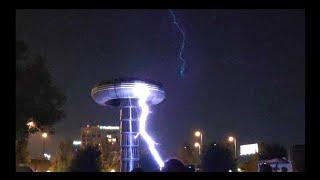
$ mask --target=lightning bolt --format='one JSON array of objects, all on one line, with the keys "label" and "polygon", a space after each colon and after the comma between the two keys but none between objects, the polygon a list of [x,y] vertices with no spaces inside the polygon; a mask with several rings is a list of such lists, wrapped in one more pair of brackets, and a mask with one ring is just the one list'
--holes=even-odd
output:
[{"label": "lightning bolt", "polygon": [[170,9],[168,10],[172,17],[173,21],[173,23],[177,28],[182,35],[182,40],[180,49],[179,54],[179,58],[182,64],[181,63],[179,74],[180,72],[180,77],[183,77],[185,72],[185,59],[183,57],[183,53],[185,45],[185,34],[181,27],[180,26],[176,19],[176,16],[174,12],[172,12],[174,11]]},{"label": "lightning bolt", "polygon": [[144,84],[140,84],[140,83],[135,85],[135,94],[139,97],[138,104],[141,110],[141,111],[139,119],[139,133],[134,137],[137,138],[139,134],[144,140],[147,143],[149,151],[150,151],[154,159],[157,163],[160,168],[160,169],[164,167],[164,163],[158,152],[156,148],[156,143],[147,132],[146,129],[146,123],[148,115],[150,112],[149,107],[146,102],[149,95],[148,86],[147,88]]}]

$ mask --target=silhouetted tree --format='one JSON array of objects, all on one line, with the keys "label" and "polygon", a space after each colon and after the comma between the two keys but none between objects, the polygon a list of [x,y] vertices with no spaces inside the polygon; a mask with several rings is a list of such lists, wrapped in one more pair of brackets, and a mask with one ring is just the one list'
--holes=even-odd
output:
[{"label": "silhouetted tree", "polygon": [[223,145],[219,144],[214,145],[213,143],[212,145],[205,147],[207,148],[203,151],[202,162],[202,167],[203,171],[212,172],[228,172],[229,169],[234,169],[235,165],[233,158],[233,156],[231,150]]},{"label": "silhouetted tree", "polygon": [[257,166],[259,158],[259,155],[258,154],[254,154],[252,155],[247,155],[247,157],[244,157],[242,158],[246,160],[242,160],[244,161],[238,163],[238,167],[246,172],[257,172]]},{"label": "silhouetted tree", "polygon": [[283,158],[283,157],[287,158],[287,152],[286,148],[278,144],[266,144],[262,143],[260,146],[259,159],[262,160],[278,158]]},{"label": "silhouetted tree", "polygon": [[102,149],[101,154],[102,164],[103,168],[101,169],[105,172],[109,172],[113,169],[117,171],[120,171],[120,164],[121,158],[120,149],[120,145],[118,142],[114,143],[113,144],[107,141],[104,141],[102,144]]},{"label": "silhouetted tree", "polygon": [[65,172],[69,171],[69,167],[70,168],[73,156],[73,151],[72,142],[68,140],[60,142],[56,156],[54,160],[53,161],[52,169],[56,172]]},{"label": "silhouetted tree", "polygon": [[28,142],[27,140],[24,140],[20,141],[16,141],[16,150],[15,148],[16,154],[16,162],[17,166],[19,164],[29,164],[31,160],[30,157],[30,155],[27,149],[28,149]]},{"label": "silhouetted tree", "polygon": [[54,84],[46,66],[44,58],[31,54],[28,49],[27,45],[23,42],[18,41],[16,44],[16,137],[18,141],[23,141],[28,136],[28,132],[26,124],[29,119],[32,119],[37,124],[39,128],[48,127],[52,125],[57,121],[63,118],[65,114],[62,107],[65,102],[66,98]]},{"label": "silhouetted tree", "polygon": [[184,146],[179,148],[178,154],[178,158],[183,161],[184,164],[196,164],[198,159],[197,160],[198,154],[196,150],[195,152],[195,148],[191,145],[188,143],[184,143]]},{"label": "silhouetted tree", "polygon": [[102,163],[101,162],[101,153],[98,147],[96,146],[89,146],[87,147],[79,150],[73,160],[71,164],[70,172],[100,172],[101,170]]}]

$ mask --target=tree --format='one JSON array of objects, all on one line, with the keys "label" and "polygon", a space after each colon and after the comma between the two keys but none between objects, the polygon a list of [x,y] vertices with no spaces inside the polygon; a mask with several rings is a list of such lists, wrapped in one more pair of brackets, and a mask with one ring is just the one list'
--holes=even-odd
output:
[{"label": "tree", "polygon": [[53,162],[52,170],[56,172],[67,172],[69,169],[70,168],[73,156],[73,151],[72,142],[68,140],[60,142],[58,150],[55,158]]},{"label": "tree", "polygon": [[231,150],[224,146],[220,144],[216,144],[216,143],[206,147],[207,148],[203,151],[202,162],[202,167],[203,171],[214,172],[228,172],[228,170],[233,169],[234,169],[235,165],[235,164]]},{"label": "tree", "polygon": [[196,151],[195,152],[195,148],[193,148],[193,146],[188,143],[185,143],[184,146],[179,149],[178,153],[178,157],[183,163],[187,165],[190,164],[196,164],[199,159],[197,159],[198,155]]},{"label": "tree", "polygon": [[30,155],[27,149],[28,149],[28,141],[26,140],[22,140],[20,141],[16,141],[16,162],[17,166],[19,164],[29,164],[31,161]]},{"label": "tree", "polygon": [[101,157],[102,161],[103,171],[109,172],[110,171],[113,169],[117,171],[120,171],[120,162],[121,160],[120,147],[119,143],[111,144],[112,143],[103,142],[102,145]]},{"label": "tree", "polygon": [[39,56],[30,53],[27,45],[23,42],[18,41],[16,44],[16,137],[18,141],[24,141],[27,136],[28,138],[28,130],[26,124],[28,120],[32,118],[40,129],[51,126],[57,121],[62,119],[65,115],[62,107],[66,100],[66,98],[54,84],[53,85],[52,79],[45,64],[45,59]]},{"label": "tree", "polygon": [[259,157],[259,155],[258,154],[255,154],[251,155],[247,155],[247,157],[243,157],[243,159],[246,159],[242,162],[239,162],[238,167],[242,170],[246,172],[257,172],[257,168]]},{"label": "tree", "polygon": [[287,158],[287,151],[282,145],[276,144],[263,144],[263,142],[260,146],[260,152],[259,159],[262,160],[278,158],[283,158],[283,157]]},{"label": "tree", "polygon": [[76,154],[76,155],[72,161],[70,171],[73,172],[100,172],[102,168],[101,155],[101,153],[98,147],[99,146],[87,146],[86,148],[82,149],[79,150]]}]

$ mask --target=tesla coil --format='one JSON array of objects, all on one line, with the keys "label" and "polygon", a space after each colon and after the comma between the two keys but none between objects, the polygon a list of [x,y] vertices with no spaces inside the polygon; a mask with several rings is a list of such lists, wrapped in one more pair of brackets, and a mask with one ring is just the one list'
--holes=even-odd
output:
[{"label": "tesla coil", "polygon": [[[120,130],[121,136],[120,140],[121,150],[121,172],[129,172],[133,169],[139,167],[139,138],[135,138],[139,135],[139,117],[141,113],[141,109],[139,105],[139,100],[142,98],[141,93],[146,96],[144,98],[145,103],[149,106],[158,104],[163,101],[165,97],[165,93],[163,89],[161,84],[157,82],[146,80],[137,79],[130,78],[118,79],[111,81],[106,81],[99,83],[91,89],[91,95],[94,101],[98,104],[104,106],[112,106],[120,108]],[[139,93],[136,93],[138,89]],[[137,86],[142,85],[144,86]]]}]

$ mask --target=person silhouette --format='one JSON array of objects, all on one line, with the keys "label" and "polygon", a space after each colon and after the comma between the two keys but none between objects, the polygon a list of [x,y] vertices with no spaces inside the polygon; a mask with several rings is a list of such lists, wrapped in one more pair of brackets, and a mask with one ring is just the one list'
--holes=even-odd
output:
[{"label": "person silhouette", "polygon": [[184,172],[186,171],[186,167],[185,166],[180,160],[176,159],[171,159],[167,161],[166,161],[162,170],[162,172]]},{"label": "person silhouette", "polygon": [[135,169],[131,170],[131,172],[144,172],[142,168],[133,168]]}]

